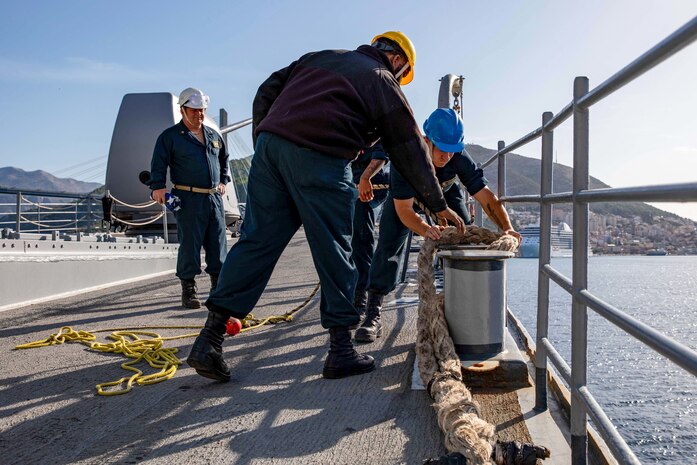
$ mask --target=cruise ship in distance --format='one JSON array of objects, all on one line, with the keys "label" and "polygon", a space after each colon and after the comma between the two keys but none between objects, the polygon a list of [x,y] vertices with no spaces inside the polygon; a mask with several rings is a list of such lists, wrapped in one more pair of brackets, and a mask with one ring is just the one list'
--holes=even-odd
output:
[{"label": "cruise ship in distance", "polygon": [[[551,236],[551,257],[571,257],[573,250],[573,232],[569,225],[562,221],[559,225],[552,227]],[[525,226],[519,232],[522,237],[521,245],[519,251],[520,258],[539,258],[540,236],[540,228],[539,224]]]}]

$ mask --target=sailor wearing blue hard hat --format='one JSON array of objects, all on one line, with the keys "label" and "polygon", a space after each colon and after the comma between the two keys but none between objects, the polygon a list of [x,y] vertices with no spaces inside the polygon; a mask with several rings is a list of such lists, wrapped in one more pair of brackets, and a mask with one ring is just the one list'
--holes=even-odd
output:
[{"label": "sailor wearing blue hard hat", "polygon": [[[427,224],[417,212],[418,195],[394,167],[390,174],[390,193],[385,203],[381,218],[378,243],[369,272],[366,317],[360,328],[355,333],[355,340],[361,342],[372,342],[383,333],[380,315],[383,298],[397,286],[400,261],[409,230],[424,237],[436,240],[440,238],[442,226]],[[520,236],[513,228],[505,208],[494,193],[486,186],[487,181],[465,149],[463,123],[453,109],[438,108],[430,115],[423,125],[425,140],[429,148],[432,163],[449,207],[461,215],[467,223],[472,222],[465,207],[458,180],[481,205],[491,220],[506,234],[513,235],[520,240]],[[448,196],[450,190],[459,194]]]},{"label": "sailor wearing blue hard hat", "polygon": [[[464,130],[462,121],[454,110],[440,108],[435,110],[425,122],[423,127],[426,137],[434,146],[431,151],[434,166],[436,169],[447,204],[469,225],[472,221],[465,202],[465,196],[461,185],[457,182],[458,176],[463,176],[459,173],[474,172],[474,168],[465,162],[463,167],[463,160],[458,157],[454,157],[454,154],[462,152],[465,146],[464,141]],[[453,163],[448,163],[453,157],[456,159]]]}]

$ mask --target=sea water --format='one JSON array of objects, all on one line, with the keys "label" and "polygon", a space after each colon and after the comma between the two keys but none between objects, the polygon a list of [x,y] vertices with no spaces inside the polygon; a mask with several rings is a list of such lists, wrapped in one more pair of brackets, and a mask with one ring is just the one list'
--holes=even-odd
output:
[{"label": "sea water", "polygon": [[[588,309],[588,387],[642,463],[697,464],[697,378],[693,376]],[[593,294],[635,318],[693,349],[697,349],[697,256],[594,256],[589,258],[588,290]],[[508,305],[523,323],[534,339],[536,332],[537,282],[538,260],[518,258],[507,260],[507,285]],[[571,358],[571,297],[550,280],[549,338],[569,365]],[[552,266],[571,279],[572,259],[552,258]]]}]

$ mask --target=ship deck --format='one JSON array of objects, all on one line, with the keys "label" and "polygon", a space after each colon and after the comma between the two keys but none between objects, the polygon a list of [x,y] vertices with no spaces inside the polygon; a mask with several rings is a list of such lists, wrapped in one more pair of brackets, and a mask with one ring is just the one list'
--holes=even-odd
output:
[{"label": "ship deck", "polygon": [[[323,380],[321,373],[329,338],[319,321],[319,294],[295,315],[293,322],[255,329],[226,340],[225,357],[232,370],[231,383],[216,383],[201,377],[184,363],[171,380],[149,386],[137,386],[126,395],[104,397],[96,394],[95,385],[125,376],[122,356],[92,352],[80,343],[16,351],[16,345],[45,338],[65,325],[84,330],[161,325],[202,325],[206,311],[180,308],[180,283],[171,275],[0,313],[1,415],[0,453],[3,463],[90,464],[94,463],[239,464],[418,464],[446,453],[428,393],[413,384],[417,312],[415,284],[407,282],[386,299],[383,336],[376,343],[358,347],[359,351],[374,355],[378,368],[370,374],[337,380]],[[514,391],[490,388],[474,392],[486,419],[497,425],[497,435],[505,440],[530,438],[553,451],[544,464],[570,463],[563,418],[550,400],[551,411],[539,414],[532,410],[534,395],[532,387]],[[258,306],[253,310],[256,317],[282,314],[306,300],[319,282],[301,229],[285,251]],[[168,342],[179,349],[178,357],[184,359],[194,338]],[[195,330],[157,330],[163,337],[191,333]],[[208,290],[208,278],[199,279],[199,292],[205,296]],[[109,333],[99,333],[99,341]]]}]

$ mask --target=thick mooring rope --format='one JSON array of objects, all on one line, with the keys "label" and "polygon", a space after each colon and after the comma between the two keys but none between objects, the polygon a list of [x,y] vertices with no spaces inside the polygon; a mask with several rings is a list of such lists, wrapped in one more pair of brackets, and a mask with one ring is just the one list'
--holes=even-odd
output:
[{"label": "thick mooring rope", "polygon": [[505,235],[501,236],[487,229],[468,225],[464,234],[451,227],[443,230],[441,239],[437,241],[425,239],[418,257],[418,274],[419,300],[416,350],[419,361],[419,369],[422,380],[428,387],[429,393],[433,399],[439,425],[444,434],[444,446],[451,452],[458,452],[464,455],[469,464],[482,465],[491,463],[495,429],[493,425],[480,418],[478,405],[462,381],[461,365],[453,344],[444,315],[444,298],[442,294],[436,294],[434,279],[433,260],[438,246],[449,244],[486,244],[488,250],[499,250],[512,251],[518,248],[518,240],[512,236]]}]

